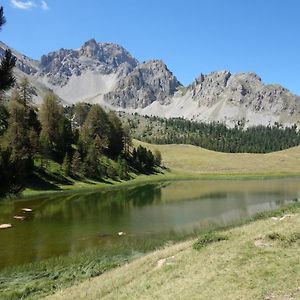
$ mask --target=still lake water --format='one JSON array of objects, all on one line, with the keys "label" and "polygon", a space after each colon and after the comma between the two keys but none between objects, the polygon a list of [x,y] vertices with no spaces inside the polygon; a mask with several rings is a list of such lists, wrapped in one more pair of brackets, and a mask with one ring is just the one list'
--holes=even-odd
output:
[{"label": "still lake water", "polygon": [[[73,253],[94,247],[101,247],[105,248],[128,241],[134,241],[133,237],[142,237],[150,239],[156,236],[183,234],[212,229],[260,212],[274,209],[290,202],[296,198],[300,199],[300,178],[296,179],[251,180],[183,181],[166,182],[119,189],[97,191],[73,192],[55,194],[12,201],[7,201],[0,203],[0,223],[12,223],[14,227],[4,230],[0,230],[0,268],[36,261],[51,257]],[[21,209],[26,207],[33,208],[33,213],[29,214],[29,218],[23,221],[14,220],[13,215],[23,215]],[[118,232],[126,232],[125,236],[118,236]]]}]

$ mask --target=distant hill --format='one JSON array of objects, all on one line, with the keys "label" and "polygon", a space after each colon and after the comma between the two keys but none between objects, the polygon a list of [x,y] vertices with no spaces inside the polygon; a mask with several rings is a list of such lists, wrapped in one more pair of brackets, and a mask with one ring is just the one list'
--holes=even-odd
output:
[{"label": "distant hill", "polygon": [[252,174],[269,175],[300,174],[300,146],[281,151],[265,154],[231,153],[225,153],[217,152],[190,145],[156,145],[145,143],[135,140],[135,144],[139,146],[139,144],[152,150],[156,149],[160,151],[163,159],[163,163],[166,167],[170,168],[173,173],[184,174],[209,174],[214,175],[218,174],[231,175],[241,175]]}]

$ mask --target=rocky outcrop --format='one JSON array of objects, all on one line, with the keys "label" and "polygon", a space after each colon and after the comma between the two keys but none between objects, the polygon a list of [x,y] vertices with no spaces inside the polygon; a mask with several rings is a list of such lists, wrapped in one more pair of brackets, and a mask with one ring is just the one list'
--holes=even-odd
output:
[{"label": "rocky outcrop", "polygon": [[114,106],[118,106],[122,108],[144,108],[151,104],[152,102],[157,101],[161,104],[166,104],[170,103],[172,97],[180,85],[179,81],[176,78],[168,69],[166,65],[161,60],[151,60],[138,66],[130,73],[119,81],[116,85],[115,89],[104,96],[105,101]]}]

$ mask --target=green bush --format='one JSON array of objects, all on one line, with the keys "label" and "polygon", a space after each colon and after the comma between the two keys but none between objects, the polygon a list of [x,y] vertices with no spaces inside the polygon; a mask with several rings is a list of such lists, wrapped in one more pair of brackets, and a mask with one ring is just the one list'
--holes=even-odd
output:
[{"label": "green bush", "polygon": [[289,243],[290,244],[295,243],[299,241],[300,241],[300,232],[296,232],[292,234],[287,238],[287,239]]},{"label": "green bush", "polygon": [[204,234],[198,238],[198,240],[193,244],[193,248],[196,250],[199,250],[208,245],[213,243],[222,241],[227,240],[228,240],[228,237],[224,235],[219,233],[210,232],[205,234]]},{"label": "green bush", "polygon": [[273,240],[279,240],[283,241],[285,238],[284,236],[276,232],[274,232],[267,235],[267,237],[268,239]]},{"label": "green bush", "polygon": [[282,245],[285,246],[290,246],[295,243],[299,241],[300,241],[300,234],[299,232],[295,232],[289,235],[290,236],[285,236],[275,232],[273,233],[267,234],[267,238],[274,241],[276,240],[282,242]]}]

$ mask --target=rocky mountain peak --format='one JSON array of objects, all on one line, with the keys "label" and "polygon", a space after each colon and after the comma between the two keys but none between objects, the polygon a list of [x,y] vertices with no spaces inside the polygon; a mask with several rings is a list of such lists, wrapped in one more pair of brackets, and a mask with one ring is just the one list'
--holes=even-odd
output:
[{"label": "rocky mountain peak", "polygon": [[119,81],[113,91],[105,95],[105,99],[109,104],[120,106],[123,108],[143,108],[151,104],[152,102],[157,101],[162,104],[167,104],[178,88],[181,85],[177,79],[169,70],[165,64],[160,60],[150,60],[139,65],[124,78]]},{"label": "rocky mountain peak", "polygon": [[81,48],[77,50],[67,49],[61,49],[42,56],[40,63],[40,76],[46,76],[51,85],[65,86],[72,76],[79,76],[88,71],[94,72],[105,75],[113,73],[119,73],[122,75],[126,74],[138,65],[138,61],[134,58],[122,47],[116,44],[110,43],[97,43],[95,39],[91,39],[83,44]]},{"label": "rocky mountain peak", "polygon": [[132,57],[130,53],[121,46],[113,43],[97,43],[95,39],[92,39],[86,42],[85,42],[83,46],[79,49],[79,55],[85,57],[94,59],[99,62],[111,65],[115,68],[124,63],[129,64],[133,69],[138,63],[138,61]]}]

